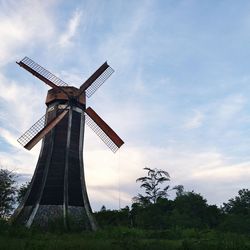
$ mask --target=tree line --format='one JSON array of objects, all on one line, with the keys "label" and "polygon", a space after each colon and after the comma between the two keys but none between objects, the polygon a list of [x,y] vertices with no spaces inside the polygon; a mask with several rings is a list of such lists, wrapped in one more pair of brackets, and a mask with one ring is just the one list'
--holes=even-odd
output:
[{"label": "tree line", "polygon": [[[127,206],[119,210],[110,210],[103,206],[99,212],[95,212],[95,216],[101,228],[102,227],[124,226],[136,228],[158,230],[166,230],[170,229],[172,231],[178,228],[215,229],[232,232],[243,233],[250,233],[250,191],[247,189],[240,189],[236,197],[230,199],[220,207],[208,204],[206,199],[200,194],[193,191],[186,191],[181,184],[172,188],[168,185],[170,178],[168,172],[158,169],[144,168],[147,172],[146,176],[138,178],[136,181],[140,183],[140,187],[143,192],[133,198],[131,208]],[[4,219],[8,219],[16,206],[20,203],[28,189],[29,183],[26,183],[18,188],[16,180],[17,175],[13,172],[4,169],[0,169],[0,218]],[[176,195],[174,199],[169,199],[169,190],[175,191]]]},{"label": "tree line", "polygon": [[[250,190],[246,189],[239,190],[237,196],[230,199],[220,207],[208,204],[206,199],[200,194],[193,191],[185,191],[183,186],[179,185],[172,188],[167,184],[170,180],[169,174],[165,171],[158,169],[143,168],[148,172],[146,176],[138,178],[137,181],[141,183],[140,187],[144,190],[144,194],[139,194],[133,198],[131,209],[128,206],[120,210],[108,210],[103,206],[101,210],[96,213],[97,220],[102,227],[111,226],[126,226],[144,229],[161,230],[171,229],[173,231],[178,228],[183,229],[187,228],[206,229],[213,229],[231,232],[242,233],[250,233]],[[168,191],[175,190],[176,196],[174,200],[168,199]]]}]

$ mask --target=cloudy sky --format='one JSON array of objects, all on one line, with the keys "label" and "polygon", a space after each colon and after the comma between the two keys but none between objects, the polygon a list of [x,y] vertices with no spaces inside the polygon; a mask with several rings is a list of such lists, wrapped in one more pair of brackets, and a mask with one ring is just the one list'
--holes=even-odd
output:
[{"label": "cloudy sky", "polygon": [[86,129],[84,158],[87,186],[93,210],[99,210],[104,203],[107,207],[116,209],[131,204],[131,198],[140,191],[136,178],[145,175],[143,167],[160,168],[168,171],[171,177],[170,186],[181,184],[189,191],[193,190],[203,195],[209,203],[219,205],[236,195],[240,188],[249,188],[250,170],[250,1],[206,1],[192,0],[138,1],[132,0],[60,1],[54,0],[42,1],[26,0],[22,1],[0,0],[0,166],[19,172],[22,180],[30,179],[34,171],[40,147],[40,143],[29,152],[23,149],[15,140],[44,114],[46,108],[44,103],[48,87],[14,63],[26,55],[71,85],[78,86],[106,60],[116,71],[87,102],[123,139],[126,144],[114,155],[90,129]]}]

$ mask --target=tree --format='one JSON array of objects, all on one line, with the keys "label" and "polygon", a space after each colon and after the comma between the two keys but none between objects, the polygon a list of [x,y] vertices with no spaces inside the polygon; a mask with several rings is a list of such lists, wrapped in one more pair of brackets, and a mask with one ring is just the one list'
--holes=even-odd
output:
[{"label": "tree", "polygon": [[100,208],[100,212],[104,212],[108,210],[106,209],[105,205],[102,205],[101,210]]},{"label": "tree", "polygon": [[163,198],[167,196],[167,192],[169,188],[169,184],[163,188],[159,186],[167,181],[170,181],[170,177],[168,173],[168,172],[165,171],[160,169],[154,168],[156,169],[152,169],[145,167],[144,169],[148,171],[147,176],[138,178],[135,182],[139,182],[143,183],[139,186],[145,189],[145,191],[146,195],[138,194],[138,196],[134,197],[134,201],[138,202],[144,205],[147,205],[153,203],[155,204],[159,198]]},{"label": "tree", "polygon": [[222,212],[224,212],[224,219],[219,228],[225,231],[228,231],[240,233],[250,233],[250,190],[246,189],[242,189],[238,191],[238,196],[229,200],[227,203],[223,203]]},{"label": "tree", "polygon": [[225,213],[232,214],[241,214],[246,215],[250,214],[250,190],[246,189],[242,189],[238,191],[238,196],[229,200],[228,203],[223,203],[223,205],[224,205],[222,209]]},{"label": "tree", "polygon": [[174,187],[173,186],[172,190],[176,190],[176,196],[178,197],[184,195],[185,195],[184,186],[182,185],[178,185]]},{"label": "tree", "polygon": [[17,202],[20,203],[21,203],[25,195],[29,188],[30,184],[30,182],[25,182],[27,183],[22,184],[18,190],[17,193]]},{"label": "tree", "polygon": [[17,189],[16,190],[15,181],[15,177],[16,177],[15,173],[12,172],[6,169],[0,169],[0,218],[5,218],[9,216],[14,208],[15,201],[16,201],[15,197]]},{"label": "tree", "polygon": [[209,224],[211,219],[212,221],[213,219],[214,218],[209,218],[218,212],[213,210],[215,209],[208,209],[209,205],[208,207],[207,200],[200,194],[196,193],[194,191],[190,192],[185,192],[181,195],[177,196],[174,201],[174,208],[173,213],[171,217],[172,221],[170,221],[174,224],[180,225],[186,227],[197,227],[199,228]]}]

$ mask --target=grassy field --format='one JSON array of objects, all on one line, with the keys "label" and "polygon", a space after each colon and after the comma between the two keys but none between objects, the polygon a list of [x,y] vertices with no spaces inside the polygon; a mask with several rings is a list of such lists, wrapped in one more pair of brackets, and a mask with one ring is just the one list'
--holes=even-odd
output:
[{"label": "grassy field", "polygon": [[162,250],[160,249],[175,250],[225,250],[250,250],[250,237],[246,235],[242,235],[229,233],[224,233],[210,230],[204,231],[200,231],[193,229],[176,229],[160,231],[154,231],[124,228],[110,228],[102,229],[96,232],[89,232],[69,233],[56,231],[52,232],[44,232],[33,229],[32,230],[28,230],[22,227],[11,227],[3,222],[0,226],[0,249],[13,250],[11,249],[26,250],[36,250],[47,249],[51,250],[78,249],[95,250],[99,249],[103,250],[110,249],[114,250],[125,249]]}]

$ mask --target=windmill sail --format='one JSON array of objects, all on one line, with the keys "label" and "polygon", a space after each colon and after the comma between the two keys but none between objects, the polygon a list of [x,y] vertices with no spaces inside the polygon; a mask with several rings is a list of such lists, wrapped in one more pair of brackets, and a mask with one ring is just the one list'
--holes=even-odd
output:
[{"label": "windmill sail", "polygon": [[86,92],[87,97],[91,97],[95,92],[111,75],[114,71],[107,63],[106,61],[105,63],[96,70],[81,86],[80,89],[80,94],[82,94],[85,90]]},{"label": "windmill sail", "polygon": [[34,61],[27,57],[25,57],[19,62],[17,62],[19,65],[44,82],[53,88],[58,88],[58,86],[68,86],[68,84],[63,81],[44,68],[38,64],[34,62]]},{"label": "windmill sail", "polygon": [[88,107],[85,111],[87,115],[86,116],[86,122],[90,128],[94,131],[107,146],[115,153],[124,143],[120,137],[108,126],[92,108]]},{"label": "windmill sail", "polygon": [[51,129],[55,127],[64,117],[68,112],[68,110],[64,110],[61,114],[56,117],[45,126],[46,119],[46,115],[45,115],[38,120],[35,124],[18,139],[18,142],[27,149],[29,150],[33,148],[45,135],[51,131]]}]

